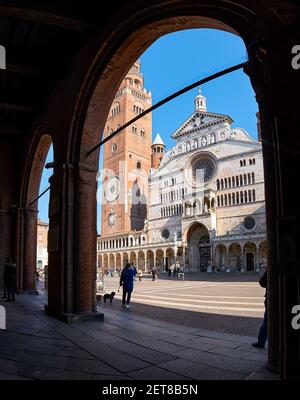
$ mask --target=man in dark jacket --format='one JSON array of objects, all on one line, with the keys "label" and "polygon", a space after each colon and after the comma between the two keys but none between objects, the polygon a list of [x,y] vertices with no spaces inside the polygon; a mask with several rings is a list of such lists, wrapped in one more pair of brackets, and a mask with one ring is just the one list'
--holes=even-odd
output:
[{"label": "man in dark jacket", "polygon": [[268,331],[267,322],[268,318],[267,311],[267,271],[265,271],[265,272],[262,276],[259,281],[260,286],[266,289],[265,296],[265,310],[263,322],[260,328],[258,336],[258,342],[251,344],[255,347],[260,348],[264,348],[267,341],[268,335]]},{"label": "man in dark jacket", "polygon": [[131,306],[129,305],[131,298],[131,294],[133,290],[133,280],[137,273],[137,272],[136,268],[129,263],[127,263],[121,274],[120,280],[120,284],[123,288],[122,305],[123,308],[128,308]]}]

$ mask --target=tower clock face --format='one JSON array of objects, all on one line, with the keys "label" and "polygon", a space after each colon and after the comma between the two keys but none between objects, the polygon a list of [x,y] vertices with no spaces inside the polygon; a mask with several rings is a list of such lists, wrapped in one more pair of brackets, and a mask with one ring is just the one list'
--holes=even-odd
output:
[{"label": "tower clock face", "polygon": [[104,195],[105,195],[105,199],[109,202],[113,202],[118,198],[120,190],[120,182],[118,178],[119,177],[112,177],[108,182],[106,185]]}]

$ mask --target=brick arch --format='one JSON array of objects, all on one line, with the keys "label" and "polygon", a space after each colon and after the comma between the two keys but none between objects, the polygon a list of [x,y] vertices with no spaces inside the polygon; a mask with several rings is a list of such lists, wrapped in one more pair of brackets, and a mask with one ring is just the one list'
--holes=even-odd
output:
[{"label": "brick arch", "polygon": [[[74,206],[71,210],[66,200],[61,219],[63,226],[65,217],[70,222],[73,235],[65,235],[66,249],[58,255],[59,259],[53,258],[50,262],[57,271],[57,265],[68,270],[66,273],[74,276],[74,285],[64,284],[62,294],[54,293],[50,308],[54,313],[69,312],[87,312],[96,311],[92,281],[96,263],[96,177],[98,169],[99,150],[87,157],[87,152],[97,144],[102,135],[103,130],[115,93],[130,67],[151,44],[163,35],[180,30],[196,28],[215,28],[241,35],[247,45],[264,35],[265,26],[259,23],[259,19],[253,11],[232,2],[220,1],[220,5],[205,6],[184,0],[173,2],[168,0],[164,4],[149,5],[137,13],[131,12],[126,16],[122,15],[121,22],[112,27],[105,40],[93,39],[90,44],[88,55],[89,64],[85,60],[84,70],[80,69],[80,80],[68,80],[68,85],[76,83],[75,89],[78,90],[72,99],[72,112],[68,116],[68,132],[64,160],[70,171],[65,173],[67,181],[66,199],[71,196]],[[251,50],[250,58],[255,66],[256,53]],[[57,175],[55,183],[59,181],[65,179]],[[260,79],[256,70],[255,80]],[[135,29],[131,30],[133,20]],[[49,302],[52,297],[49,290]],[[62,284],[58,277],[57,284]],[[98,43],[103,43],[100,49]],[[262,77],[261,82],[265,82]]]},{"label": "brick arch", "polygon": [[30,155],[27,160],[23,177],[21,193],[19,219],[18,223],[19,227],[17,243],[17,263],[18,267],[17,286],[19,290],[35,290],[36,247],[37,243],[37,208],[38,202],[31,203],[38,197],[42,175],[46,160],[52,141],[52,136],[43,129],[38,129],[33,137],[32,143],[30,149]]}]

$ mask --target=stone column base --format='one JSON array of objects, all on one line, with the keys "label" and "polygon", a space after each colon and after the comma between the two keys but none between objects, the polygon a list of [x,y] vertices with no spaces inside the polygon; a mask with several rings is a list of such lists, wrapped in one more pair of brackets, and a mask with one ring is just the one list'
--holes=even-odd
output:
[{"label": "stone column base", "polygon": [[61,313],[59,314],[50,312],[48,308],[48,305],[45,305],[45,312],[49,315],[58,319],[68,324],[77,323],[79,323],[85,321],[103,321],[104,319],[104,314],[99,312],[76,313]]}]

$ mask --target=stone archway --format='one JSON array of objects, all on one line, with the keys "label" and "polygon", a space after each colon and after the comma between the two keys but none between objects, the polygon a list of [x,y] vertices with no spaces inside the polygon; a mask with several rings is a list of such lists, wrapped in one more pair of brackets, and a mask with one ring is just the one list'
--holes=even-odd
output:
[{"label": "stone archway", "polygon": [[220,244],[216,246],[215,251],[215,262],[217,270],[223,271],[226,270],[227,264],[227,251],[226,246]]},{"label": "stone archway", "polygon": [[175,253],[173,248],[167,248],[166,251],[166,269],[168,269],[171,265],[175,263]]},{"label": "stone archway", "polygon": [[258,261],[259,269],[263,271],[265,271],[265,270],[267,266],[268,250],[267,245],[267,241],[263,241],[259,243],[258,250]]},{"label": "stone archway", "polygon": [[104,254],[103,257],[103,264],[102,271],[103,273],[107,273],[108,269],[108,254]]},{"label": "stone archway", "polygon": [[187,240],[187,253],[188,265],[189,271],[193,272],[198,271],[205,272],[211,261],[211,244],[208,230],[203,224],[199,223],[193,223],[188,229],[186,234]]},{"label": "stone archway", "polygon": [[154,252],[151,250],[147,250],[146,257],[146,267],[147,271],[151,272],[151,270],[154,266]]},{"label": "stone archway", "polygon": [[164,265],[164,253],[162,249],[157,249],[155,253],[156,260],[156,264],[161,271],[163,271],[165,266]]},{"label": "stone archway", "polygon": [[239,271],[243,268],[242,261],[242,254],[241,245],[238,243],[234,243],[230,244],[228,252],[228,266],[229,270],[234,271]]},{"label": "stone archway", "polygon": [[137,265],[137,257],[136,252],[132,251],[130,253],[130,259],[129,261],[133,263],[136,268]]},{"label": "stone archway", "polygon": [[121,255],[122,254],[118,253],[116,255],[116,270],[121,271],[122,269],[122,262]]},{"label": "stone archway", "polygon": [[[75,288],[68,282],[56,282],[65,287],[53,293],[53,297],[58,299],[53,305],[52,309],[57,312],[73,311],[88,312],[96,309],[93,305],[94,297],[90,280],[93,275],[96,257],[92,252],[96,245],[94,224],[96,208],[93,184],[97,168],[97,153],[87,160],[86,153],[96,142],[102,131],[108,110],[119,84],[127,69],[153,41],[164,34],[181,29],[200,27],[218,28],[234,32],[239,31],[248,46],[249,64],[247,71],[256,85],[255,90],[261,108],[267,112],[265,116],[261,115],[263,137],[264,153],[270,173],[266,198],[269,203],[268,216],[268,238],[272,243],[271,273],[269,275],[269,295],[271,299],[272,310],[271,332],[279,332],[279,300],[277,295],[279,290],[279,277],[277,271],[277,220],[278,200],[273,198],[274,187],[281,187],[278,180],[281,176],[279,154],[275,150],[282,136],[286,137],[286,111],[284,107],[280,110],[281,100],[270,94],[270,87],[275,94],[282,92],[276,88],[280,83],[279,74],[271,68],[282,54],[289,54],[291,46],[286,48],[282,43],[275,51],[276,45],[260,42],[268,30],[263,21],[255,10],[251,10],[242,4],[221,1],[220,5],[193,4],[193,12],[203,17],[189,17],[190,3],[183,1],[165,3],[155,9],[147,8],[140,10],[141,16],[134,13],[130,15],[136,26],[136,30],[128,30],[131,26],[129,18],[123,18],[119,29],[115,26],[102,48],[95,47],[97,54],[88,67],[90,72],[82,77],[86,85],[80,88],[80,95],[73,106],[75,111],[70,125],[71,139],[68,145],[68,154],[65,158],[67,168],[74,168],[76,174],[67,176],[68,193],[64,193],[66,198],[76,192],[75,205],[71,210],[66,201],[63,205],[65,214],[70,217],[74,213],[75,236],[70,235],[69,257],[65,256],[66,251],[58,255],[58,268],[66,268],[65,275],[76,276]],[[270,337],[270,347],[276,356],[271,362],[275,366],[279,364],[278,348],[280,339]],[[289,171],[297,170],[296,156],[291,162],[289,157],[283,157]],[[59,193],[59,184],[65,176],[61,171],[56,180]],[[282,214],[294,215],[293,206]],[[288,183],[284,186],[292,187],[294,183],[285,177]],[[290,286],[283,279],[281,284]],[[49,262],[55,266],[54,258]],[[82,233],[91,230],[87,236]],[[222,22],[212,18],[217,16]],[[278,136],[271,133],[279,131]],[[66,259],[69,264],[64,267]],[[273,98],[274,103],[267,101]],[[288,135],[291,144],[291,133]],[[85,273],[88,267],[90,274]],[[281,320],[281,328],[285,325]],[[93,94],[93,89],[99,81]],[[289,132],[295,130],[290,127]],[[75,175],[75,182],[71,181]]]},{"label": "stone archway", "polygon": [[110,272],[115,272],[115,257],[113,253],[110,253],[109,258],[109,268]]},{"label": "stone archway", "polygon": [[126,263],[130,261],[129,258],[129,256],[127,252],[124,252],[122,255],[122,269],[125,267]]},{"label": "stone archway", "polygon": [[138,257],[137,268],[142,270],[143,271],[147,270],[146,269],[146,260],[144,251],[140,250],[139,252],[138,250]]},{"label": "stone archway", "polygon": [[256,271],[257,265],[257,249],[255,243],[251,242],[247,242],[244,246],[243,248],[244,260],[244,267],[245,271]]}]

